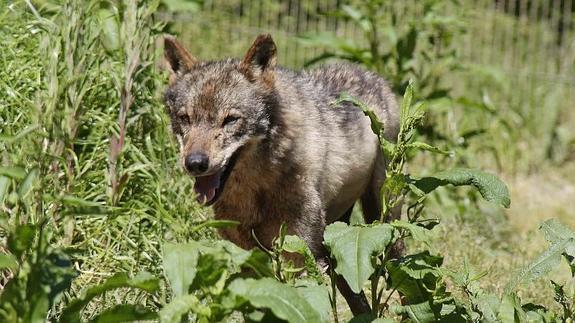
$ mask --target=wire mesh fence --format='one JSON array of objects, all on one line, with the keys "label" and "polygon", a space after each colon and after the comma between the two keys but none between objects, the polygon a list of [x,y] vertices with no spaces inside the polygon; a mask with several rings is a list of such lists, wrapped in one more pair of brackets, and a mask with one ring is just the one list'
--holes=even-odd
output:
[{"label": "wire mesh fence", "polygon": [[[459,0],[457,5],[449,7],[462,21],[467,31],[457,40],[462,63],[479,64],[498,68],[513,78],[527,78],[539,81],[547,81],[575,87],[575,0]],[[365,42],[358,25],[336,13],[348,1],[338,0],[283,0],[269,1],[231,0],[204,0],[198,11],[173,14],[164,13],[162,17],[192,50],[204,59],[213,59],[228,56],[240,56],[257,34],[264,32],[273,34],[279,49],[278,58],[280,64],[292,67],[302,67],[308,60],[321,54],[326,49],[320,44],[304,45],[298,40],[298,36],[309,34],[330,33],[360,43]],[[391,9],[397,17],[417,17],[423,13],[423,1],[415,0],[392,1]]]}]

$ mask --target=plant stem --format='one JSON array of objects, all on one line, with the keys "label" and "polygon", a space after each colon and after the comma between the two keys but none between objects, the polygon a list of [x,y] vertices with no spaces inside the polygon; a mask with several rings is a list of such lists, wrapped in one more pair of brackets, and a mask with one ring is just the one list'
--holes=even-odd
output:
[{"label": "plant stem", "polygon": [[380,274],[379,276],[379,269],[378,271],[378,275],[373,275],[371,279],[371,292],[372,312],[373,316],[377,316],[378,310],[379,310],[378,293],[378,287]]},{"label": "plant stem", "polygon": [[337,296],[336,279],[336,275],[335,273],[332,265],[329,266],[330,273],[330,277],[332,293],[330,297],[330,301],[334,318],[334,322],[337,323],[339,322],[337,308]]}]

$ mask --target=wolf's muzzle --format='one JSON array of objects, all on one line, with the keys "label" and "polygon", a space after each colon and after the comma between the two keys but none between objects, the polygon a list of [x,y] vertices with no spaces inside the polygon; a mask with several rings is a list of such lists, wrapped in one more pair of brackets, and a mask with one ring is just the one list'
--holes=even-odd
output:
[{"label": "wolf's muzzle", "polygon": [[192,153],[185,157],[185,167],[191,174],[196,175],[200,175],[208,170],[209,163],[209,159],[207,155],[203,153]]}]

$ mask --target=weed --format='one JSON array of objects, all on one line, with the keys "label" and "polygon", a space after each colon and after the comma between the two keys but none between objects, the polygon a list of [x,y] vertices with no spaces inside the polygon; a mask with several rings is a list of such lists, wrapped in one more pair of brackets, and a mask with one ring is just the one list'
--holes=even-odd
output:
[{"label": "weed", "polygon": [[[458,70],[450,37],[460,32],[461,23],[441,14],[440,1],[425,1],[428,15],[400,30],[397,18],[378,16],[358,5],[345,7],[342,13],[364,29],[368,46],[355,48],[336,48],[335,56],[348,56],[390,76],[396,89],[404,92],[401,133],[396,144],[381,140],[381,147],[390,162],[382,199],[385,208],[379,222],[371,225],[335,223],[329,226],[324,239],[338,265],[325,275],[318,270],[304,241],[281,231],[271,250],[243,250],[228,242],[214,240],[208,228],[235,225],[224,221],[206,221],[210,215],[196,205],[190,180],[181,174],[158,92],[165,78],[157,72],[154,40],[165,26],[153,17],[159,1],[17,1],[0,8],[0,38],[5,42],[0,51],[0,260],[1,276],[0,319],[7,322],[156,320],[170,322],[188,318],[197,321],[222,321],[241,314],[247,321],[340,321],[334,275],[341,274],[356,291],[365,290],[370,298],[372,312],[354,320],[382,318],[428,322],[440,320],[491,321],[573,321],[573,285],[555,279],[547,286],[554,299],[545,300],[546,307],[522,302],[517,291],[525,283],[543,279],[560,262],[573,271],[574,232],[556,221],[545,221],[540,227],[550,247],[514,275],[501,294],[480,284],[493,273],[475,270],[468,261],[449,259],[449,267],[444,266],[442,245],[432,240],[438,230],[461,230],[461,224],[475,224],[469,234],[496,235],[487,241],[509,250],[508,227],[497,208],[472,211],[479,197],[507,207],[510,199],[504,184],[491,174],[466,168],[456,168],[422,177],[404,173],[406,164],[413,165],[424,149],[443,162],[432,165],[472,165],[482,149],[491,149],[502,168],[536,170],[542,159],[560,163],[569,160],[572,138],[563,121],[571,115],[562,108],[571,92],[539,85],[529,97],[514,95],[514,87],[502,78],[500,83],[468,66],[466,70],[485,91],[458,97],[442,83],[446,71]],[[450,111],[438,115],[465,122],[439,141],[425,129],[417,131],[428,110],[443,112],[440,96],[465,107],[466,118]],[[413,252],[393,259],[388,250],[397,239],[405,239]],[[341,96],[361,108],[372,121],[372,128],[378,136],[383,128],[369,108],[349,96]],[[393,46],[378,45],[381,23],[393,26],[385,32],[397,32]],[[404,220],[385,224],[389,211],[402,203]],[[507,138],[482,145],[469,144],[485,135]],[[453,164],[447,152],[434,146],[437,142],[455,151],[461,160]],[[551,106],[544,119],[526,107]],[[509,110],[497,109],[491,100],[509,100]],[[472,186],[466,189],[434,191],[444,185]],[[408,79],[418,79],[418,94],[413,94]],[[531,150],[533,159],[516,158]],[[306,261],[293,263],[293,252]],[[468,125],[469,120],[481,120],[480,126]],[[432,139],[431,144],[419,142],[420,138]],[[451,220],[442,213],[457,214]],[[420,57],[423,64],[412,66]],[[426,52],[437,56],[422,57]]]}]

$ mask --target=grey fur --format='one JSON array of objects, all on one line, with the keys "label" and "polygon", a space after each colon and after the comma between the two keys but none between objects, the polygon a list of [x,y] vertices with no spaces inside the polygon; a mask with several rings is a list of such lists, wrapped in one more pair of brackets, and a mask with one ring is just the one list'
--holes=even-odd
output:
[{"label": "grey fur", "polygon": [[[209,155],[210,165],[205,174],[211,174],[227,166],[234,155],[238,158],[220,196],[213,204],[216,218],[236,220],[241,223],[237,228],[221,230],[222,236],[245,248],[256,247],[252,232],[264,246],[270,247],[282,223],[287,223],[289,234],[296,234],[305,240],[318,259],[326,258],[326,251],[322,243],[325,225],[339,219],[359,198],[370,222],[378,217],[381,207],[379,203],[379,190],[385,177],[385,164],[369,122],[360,109],[350,104],[335,106],[334,102],[345,91],[370,106],[384,123],[386,140],[395,140],[398,130],[398,108],[394,97],[385,81],[376,74],[349,63],[324,66],[311,70],[295,71],[275,66],[275,46],[269,35],[261,35],[254,43],[243,60],[228,59],[216,62],[199,62],[186,52],[178,53],[184,49],[171,38],[166,39],[166,57],[171,68],[171,83],[165,94],[165,102],[172,121],[173,132],[181,139],[182,160],[190,153],[200,151]],[[230,124],[223,125],[230,116],[238,119]],[[183,64],[177,60],[180,55],[185,60]]]}]

